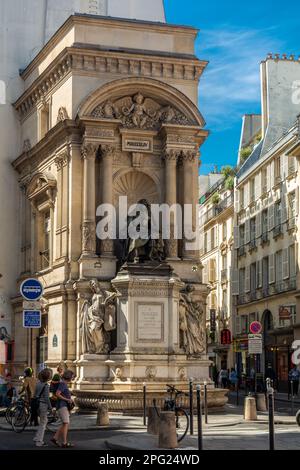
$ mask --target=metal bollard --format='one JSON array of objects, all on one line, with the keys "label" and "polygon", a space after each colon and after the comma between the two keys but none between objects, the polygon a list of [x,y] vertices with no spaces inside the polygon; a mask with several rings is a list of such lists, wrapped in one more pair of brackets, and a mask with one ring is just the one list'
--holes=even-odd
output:
[{"label": "metal bollard", "polygon": [[190,378],[189,385],[189,397],[190,413],[189,411],[190,417],[190,435],[193,435],[193,378]]},{"label": "metal bollard", "polygon": [[294,384],[293,380],[290,381],[291,393],[291,412],[293,416],[294,414]]},{"label": "metal bollard", "polygon": [[143,387],[143,425],[146,426],[146,385],[144,382]]},{"label": "metal bollard", "polygon": [[239,406],[239,378],[236,385],[236,406]]},{"label": "metal bollard", "polygon": [[196,389],[197,405],[197,414],[198,434],[198,450],[203,450],[202,428],[202,420],[201,393],[201,389],[200,385],[197,385]]},{"label": "metal bollard", "polygon": [[267,386],[268,406],[269,426],[269,450],[274,450],[275,448],[275,441],[274,420],[274,391],[273,387],[270,386],[271,381],[267,381]]},{"label": "metal bollard", "polygon": [[204,385],[204,408],[205,420],[205,424],[208,424],[208,410],[207,393],[207,383],[205,380]]}]

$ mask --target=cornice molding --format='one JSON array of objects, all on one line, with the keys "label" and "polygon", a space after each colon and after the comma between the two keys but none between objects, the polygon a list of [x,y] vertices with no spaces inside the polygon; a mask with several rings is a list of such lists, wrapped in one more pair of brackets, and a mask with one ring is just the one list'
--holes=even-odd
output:
[{"label": "cornice molding", "polygon": [[157,79],[167,78],[170,79],[198,81],[208,62],[193,59],[144,55],[138,56],[133,53],[125,53],[114,51],[95,50],[87,47],[86,49],[73,47],[68,47],[61,52],[46,69],[29,87],[19,98],[14,104],[15,108],[18,112],[22,120],[39,104],[46,99],[53,89],[70,73],[79,73],[93,75],[108,73],[139,77],[149,77]]}]

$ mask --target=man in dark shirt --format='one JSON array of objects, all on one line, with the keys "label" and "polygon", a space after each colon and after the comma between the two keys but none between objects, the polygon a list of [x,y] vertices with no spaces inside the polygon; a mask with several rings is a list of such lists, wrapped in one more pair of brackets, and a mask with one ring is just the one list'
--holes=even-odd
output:
[{"label": "man in dark shirt", "polygon": [[56,393],[57,399],[57,403],[56,407],[61,420],[62,420],[62,424],[55,434],[51,440],[52,443],[60,447],[59,441],[61,438],[62,442],[61,447],[67,448],[68,447],[73,447],[71,443],[67,441],[68,433],[70,418],[70,413],[69,409],[72,403],[71,394],[68,385],[71,381],[74,375],[72,371],[67,370],[62,374],[62,379],[58,386]]}]

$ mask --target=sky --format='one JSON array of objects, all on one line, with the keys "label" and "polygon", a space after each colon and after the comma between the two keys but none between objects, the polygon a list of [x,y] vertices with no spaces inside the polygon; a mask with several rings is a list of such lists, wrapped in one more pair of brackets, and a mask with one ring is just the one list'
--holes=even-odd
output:
[{"label": "sky", "polygon": [[201,149],[201,174],[208,174],[216,165],[220,168],[225,164],[236,165],[243,114],[260,113],[260,62],[265,59],[269,52],[300,55],[300,0],[292,0],[286,4],[278,0],[252,0],[248,2],[232,0],[164,0],[167,22],[194,26],[200,30],[196,44],[196,55],[201,59],[210,61],[200,80],[199,89],[199,108],[206,121],[206,128],[210,130],[210,136]]}]

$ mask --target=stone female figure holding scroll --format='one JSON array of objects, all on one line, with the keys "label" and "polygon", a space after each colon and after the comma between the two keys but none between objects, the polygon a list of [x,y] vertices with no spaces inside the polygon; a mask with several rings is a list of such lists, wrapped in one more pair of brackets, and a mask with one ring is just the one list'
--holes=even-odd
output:
[{"label": "stone female figure holding scroll", "polygon": [[99,354],[108,352],[109,346],[109,332],[116,328],[115,317],[116,311],[114,303],[115,299],[117,296],[117,292],[103,291],[102,290],[97,280],[90,281],[90,286],[93,293],[91,301],[87,300],[84,301],[81,311],[81,319],[80,326],[82,349],[82,353]]},{"label": "stone female figure holding scroll", "polygon": [[202,324],[203,322],[203,309],[200,302],[193,301],[192,297],[192,293],[194,290],[194,286],[189,285],[180,293],[179,312],[179,325],[182,335],[182,345],[188,356],[199,356],[205,349],[205,332]]}]

